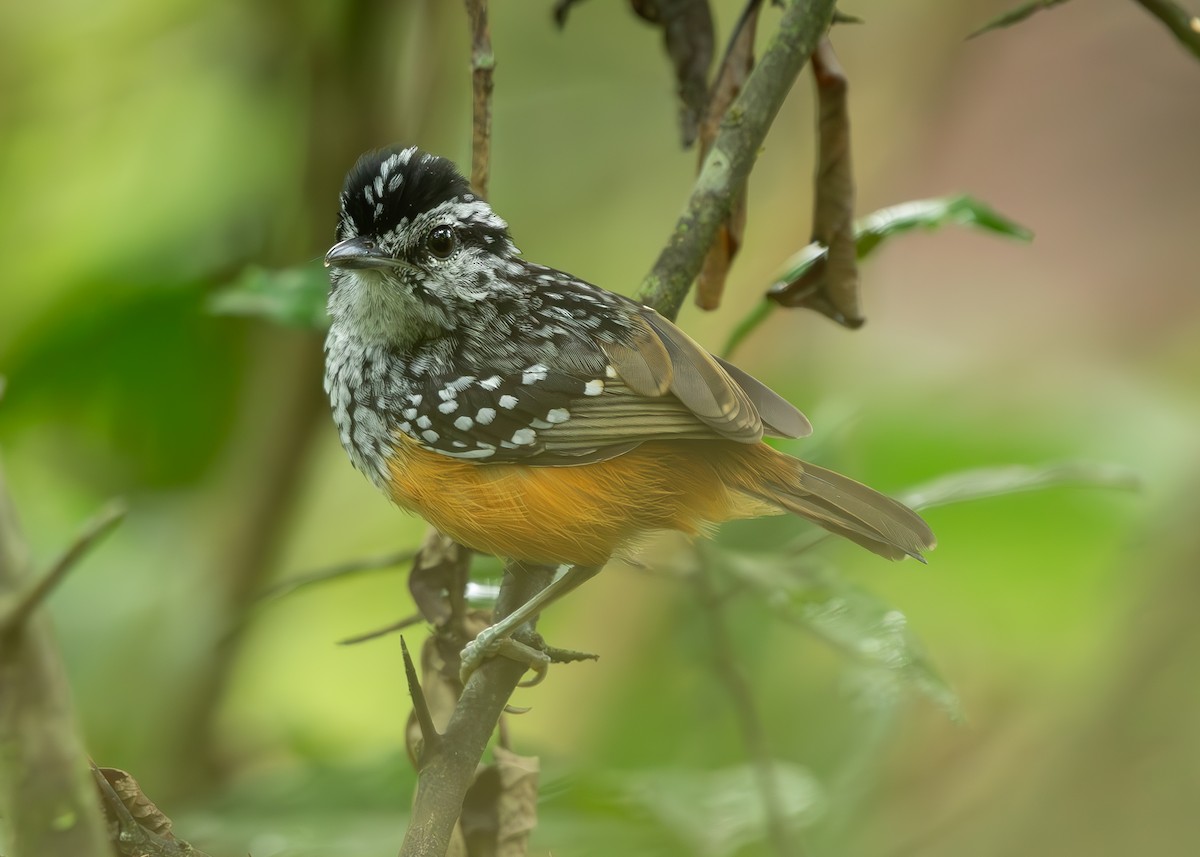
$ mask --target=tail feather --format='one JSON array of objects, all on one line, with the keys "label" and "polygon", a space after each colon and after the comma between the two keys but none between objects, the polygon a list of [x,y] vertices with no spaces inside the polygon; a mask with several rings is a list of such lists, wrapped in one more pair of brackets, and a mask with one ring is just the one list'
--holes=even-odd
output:
[{"label": "tail feather", "polygon": [[765,445],[746,448],[757,460],[751,470],[758,478],[756,484],[738,487],[751,495],[805,518],[886,558],[899,559],[906,555],[924,562],[922,551],[936,547],[936,538],[924,520],[905,505],[849,478],[824,468],[792,458]]}]

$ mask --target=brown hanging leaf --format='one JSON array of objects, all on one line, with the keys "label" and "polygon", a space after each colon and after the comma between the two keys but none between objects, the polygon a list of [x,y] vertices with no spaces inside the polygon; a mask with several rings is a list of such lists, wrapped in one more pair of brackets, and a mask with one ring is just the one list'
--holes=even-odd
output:
[{"label": "brown hanging leaf", "polygon": [[[710,94],[699,130],[700,157],[698,162],[702,165],[718,133],[722,120],[744,85],[754,65],[754,45],[761,0],[748,0],[733,33]],[[708,252],[697,280],[695,303],[702,309],[716,310],[719,306],[732,261],[740,248],[744,235],[747,213],[746,189],[744,185],[733,199],[729,216],[721,226]]]},{"label": "brown hanging leaf", "polygon": [[796,279],[777,284],[769,293],[770,298],[784,306],[812,309],[851,329],[860,327],[865,321],[861,314],[856,244],[853,221],[855,188],[851,162],[847,80],[826,36],[811,57],[818,99],[818,164],[816,174],[812,239],[828,248],[828,252]]},{"label": "brown hanging leaf", "polygon": [[629,0],[634,12],[644,20],[662,28],[665,48],[674,66],[678,96],[680,100],[680,122],[683,147],[687,148],[695,141],[707,98],[708,76],[714,53],[714,26],[708,0]]},{"label": "brown hanging leaf", "polygon": [[[714,26],[708,0],[629,0],[632,9],[638,17],[663,29],[664,46],[674,68],[680,105],[680,121],[683,146],[687,148],[695,141],[707,98],[708,86],[708,74],[714,54]],[[564,26],[571,8],[583,0],[556,0],[553,9],[554,20],[560,28]]]},{"label": "brown hanging leaf", "polygon": [[409,574],[409,589],[418,608],[427,621],[437,626],[443,625],[455,616],[462,617],[464,591],[468,577],[471,551],[430,526]]},{"label": "brown hanging leaf", "polygon": [[494,762],[479,769],[464,801],[460,822],[470,857],[521,857],[528,853],[528,839],[537,822],[537,790],[540,767],[538,758],[518,755],[498,746],[493,752]]}]

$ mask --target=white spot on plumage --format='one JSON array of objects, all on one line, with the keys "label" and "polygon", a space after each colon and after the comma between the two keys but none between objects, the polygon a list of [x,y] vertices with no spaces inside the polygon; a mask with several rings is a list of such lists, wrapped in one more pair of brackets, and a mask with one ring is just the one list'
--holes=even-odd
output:
[{"label": "white spot on plumage", "polygon": [[459,405],[458,401],[455,399],[449,399],[449,400],[442,402],[438,407],[439,412],[446,414],[452,413],[458,409]]},{"label": "white spot on plumage", "polygon": [[421,432],[423,438],[428,442],[433,443],[439,440],[440,435],[435,431],[431,429],[427,429]]},{"label": "white spot on plumage", "polygon": [[428,429],[431,427],[432,423],[431,419],[426,415],[422,415],[417,419],[416,423],[419,428],[424,429]]},{"label": "white spot on plumage", "polygon": [[584,387],[584,395],[589,396],[597,396],[603,393],[605,386],[603,380],[595,379],[587,382]]},{"label": "white spot on plumage", "polygon": [[516,407],[518,402],[517,398],[511,395],[502,395],[498,401],[499,407],[510,410]]},{"label": "white spot on plumage", "polygon": [[407,408],[402,411],[403,417],[408,420],[416,419],[417,415],[417,411],[416,408]]},{"label": "white spot on plumage", "polygon": [[512,442],[518,446],[531,445],[536,440],[536,432],[531,428],[526,427],[517,430],[512,437]]},{"label": "white spot on plumage", "polygon": [[438,393],[439,398],[444,402],[455,398],[457,391],[450,387],[446,387],[439,390]]},{"label": "white spot on plumage", "polygon": [[490,425],[496,416],[496,411],[492,408],[485,408],[487,407],[479,409],[474,420],[481,425]]},{"label": "white spot on plumage", "polygon": [[612,365],[607,365],[605,369],[606,377],[610,379],[615,379],[618,377],[617,373],[615,369]]},{"label": "white spot on plumage", "polygon": [[413,405],[421,405],[423,397],[419,392],[414,394],[409,394],[406,399]]},{"label": "white spot on plumage", "polygon": [[493,391],[501,385],[502,381],[501,377],[499,375],[495,375],[487,379],[479,381],[478,385],[482,388],[489,391]]},{"label": "white spot on plumage", "polygon": [[468,431],[472,429],[474,425],[474,421],[469,416],[463,415],[457,418],[454,422],[455,427],[463,431]]},{"label": "white spot on plumage", "polygon": [[522,372],[522,385],[530,385],[546,379],[548,372],[548,368],[543,364],[538,363],[531,366]]},{"label": "white spot on plumage", "polygon": [[565,408],[556,408],[551,410],[547,413],[546,420],[552,424],[564,423],[570,419],[570,414]]}]

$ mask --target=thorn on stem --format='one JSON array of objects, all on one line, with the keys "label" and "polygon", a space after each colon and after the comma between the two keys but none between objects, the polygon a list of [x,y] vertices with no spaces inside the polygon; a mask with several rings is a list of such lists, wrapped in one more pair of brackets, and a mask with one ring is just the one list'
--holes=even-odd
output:
[{"label": "thorn on stem", "polygon": [[420,684],[416,669],[411,657],[403,636],[400,639],[409,693],[413,703],[415,716],[421,731],[424,746],[421,752],[422,760],[427,759],[431,753],[435,753],[439,750],[442,736],[436,729],[426,698]]}]

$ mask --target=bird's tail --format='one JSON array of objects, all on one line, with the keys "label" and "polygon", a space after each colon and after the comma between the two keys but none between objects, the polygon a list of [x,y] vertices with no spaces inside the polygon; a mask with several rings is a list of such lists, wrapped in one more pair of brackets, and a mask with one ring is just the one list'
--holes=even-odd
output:
[{"label": "bird's tail", "polygon": [[924,520],[908,507],[864,485],[830,470],[798,460],[761,443],[742,447],[741,454],[750,458],[749,467],[734,467],[721,476],[725,484],[735,490],[807,519],[886,558],[899,559],[907,555],[924,562],[922,551],[935,548],[936,538]]}]

